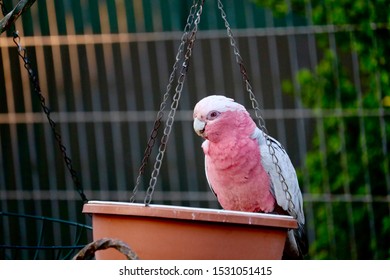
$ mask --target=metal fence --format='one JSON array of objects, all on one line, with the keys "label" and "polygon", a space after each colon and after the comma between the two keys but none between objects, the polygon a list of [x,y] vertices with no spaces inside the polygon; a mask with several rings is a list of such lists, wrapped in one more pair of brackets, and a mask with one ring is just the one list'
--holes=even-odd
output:
[{"label": "metal fence", "polygon": [[[191,1],[124,0],[110,1],[37,1],[15,25],[39,76],[40,85],[74,167],[80,176],[84,191],[89,199],[128,201],[137,176],[144,149],[167,84]],[[313,26],[307,9],[306,18],[291,15],[282,19],[275,18],[270,10],[262,8],[249,1],[224,1],[225,9],[245,63],[256,95],[262,106],[269,132],[285,146],[299,172],[301,185],[304,196],[309,242],[314,245],[320,234],[328,236],[323,244],[315,245],[311,252],[312,258],[389,258],[390,254],[375,254],[379,246],[390,248],[389,241],[379,241],[388,232],[382,228],[390,225],[374,223],[390,213],[390,190],[388,174],[382,191],[375,193],[372,179],[366,181],[364,190],[356,191],[348,185],[341,191],[331,191],[334,177],[321,182],[321,188],[310,178],[307,155],[314,149],[323,153],[325,164],[318,167],[317,172],[325,174],[332,164],[327,157],[323,124],[327,119],[350,120],[357,124],[366,118],[375,118],[378,122],[378,130],[388,130],[389,111],[383,107],[367,109],[360,105],[356,94],[357,106],[345,109],[305,107],[301,100],[299,84],[294,82],[297,73],[302,69],[314,70],[325,53],[318,45],[318,36],[326,36],[331,41],[351,33],[347,28],[333,25]],[[0,44],[0,189],[1,211],[52,217],[89,224],[89,219],[80,212],[82,204],[63,161],[47,120],[41,109],[12,39],[2,34]],[[215,1],[206,1],[186,83],[153,200],[154,203],[208,207],[220,207],[208,188],[203,169],[203,154],[200,147],[202,141],[192,131],[192,109],[198,100],[209,94],[223,93],[250,108],[250,103],[243,87],[241,77]],[[2,220],[0,240],[6,244],[18,242],[27,244],[39,234],[39,230],[21,222],[12,225],[7,218]],[[358,57],[350,49],[338,58],[355,77],[355,88],[359,87]],[[366,233],[359,232],[354,223],[354,207],[367,208]],[[388,163],[388,133],[384,132],[379,144],[384,164]],[[344,216],[345,232],[342,238],[337,235],[335,223]],[[285,94],[283,86],[287,80],[292,81],[292,86],[298,94]],[[372,244],[361,252],[358,244],[362,234]],[[54,233],[53,243],[59,244],[67,233]],[[150,179],[145,175],[141,183],[140,199]],[[349,132],[348,127],[340,131],[339,138],[344,139]],[[348,253],[340,254],[340,247],[347,243]],[[320,144],[313,144],[313,139],[318,139]],[[4,252],[3,258],[11,257]],[[368,167],[366,177],[371,175]],[[150,165],[145,173],[150,174]]]}]

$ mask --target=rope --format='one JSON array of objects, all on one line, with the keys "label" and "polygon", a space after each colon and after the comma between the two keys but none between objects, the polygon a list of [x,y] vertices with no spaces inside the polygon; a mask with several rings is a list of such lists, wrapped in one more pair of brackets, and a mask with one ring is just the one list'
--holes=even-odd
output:
[{"label": "rope", "polygon": [[113,248],[125,255],[128,260],[137,260],[139,259],[137,255],[127,244],[120,240],[107,238],[103,238],[90,243],[87,245],[76,254],[73,258],[73,260],[89,260],[94,258],[95,256],[96,251],[111,248]]},{"label": "rope", "polygon": [[2,0],[1,2],[0,0],[0,6],[3,13],[4,17],[0,22],[0,34],[2,33],[13,26],[13,23],[18,19],[20,15],[24,13],[36,0],[21,0],[15,7],[11,12],[7,13],[5,7]]}]

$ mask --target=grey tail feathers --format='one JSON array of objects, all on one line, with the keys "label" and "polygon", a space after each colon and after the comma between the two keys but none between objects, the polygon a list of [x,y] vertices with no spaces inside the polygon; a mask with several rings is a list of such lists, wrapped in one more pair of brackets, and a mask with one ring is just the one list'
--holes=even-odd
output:
[{"label": "grey tail feathers", "polygon": [[298,228],[293,230],[291,230],[288,232],[284,250],[283,255],[283,259],[297,259],[295,260],[303,259],[308,252],[308,242],[304,226],[303,224],[298,224]]},{"label": "grey tail feathers", "polygon": [[298,251],[299,249],[299,254],[303,257],[308,254],[308,241],[306,233],[306,231],[303,224],[299,224],[298,222],[298,228],[294,230],[294,236],[297,243]]}]

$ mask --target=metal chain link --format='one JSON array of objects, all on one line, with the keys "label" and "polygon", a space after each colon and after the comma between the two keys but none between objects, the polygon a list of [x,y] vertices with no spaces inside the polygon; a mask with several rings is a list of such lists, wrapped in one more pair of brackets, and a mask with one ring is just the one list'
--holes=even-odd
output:
[{"label": "metal chain link", "polygon": [[[158,131],[161,126],[161,121],[164,115],[164,110],[167,104],[175,77],[178,67],[179,63],[183,58],[184,49],[186,44],[189,40],[188,35],[194,23],[194,20],[197,13],[198,6],[199,4],[197,0],[193,0],[193,3],[190,9],[189,13],[179,47],[176,56],[175,62],[173,66],[163,98],[151,133],[147,144],[138,174],[135,185],[133,188],[131,197],[130,198],[130,202],[134,202],[136,195],[138,191],[140,182],[143,175],[153,148],[155,144],[158,133]],[[202,6],[204,1],[200,1]]]},{"label": "metal chain link", "polygon": [[204,0],[202,0],[196,13],[196,17],[192,24],[193,26],[191,33],[187,40],[187,45],[186,52],[184,55],[184,60],[181,67],[180,74],[178,78],[178,82],[176,87],[175,92],[168,117],[165,124],[164,134],[162,137],[158,152],[149,184],[144,201],[146,206],[150,204],[155,188],[157,182],[157,178],[159,174],[161,167],[163,158],[167,147],[167,143],[171,132],[174,119],[179,103],[189,65],[189,60],[192,55],[192,51],[196,37],[196,34],[198,30],[198,26],[203,9]]},{"label": "metal chain link", "polygon": [[265,121],[262,115],[261,109],[259,108],[259,104],[253,92],[242,57],[241,56],[228,21],[227,16],[223,8],[222,0],[218,0],[218,7],[220,11],[222,19],[224,20],[225,27],[227,31],[227,34],[230,40],[230,45],[232,46],[236,61],[239,66],[247,92],[248,92],[252,107],[253,108],[260,128],[266,141],[267,146],[277,173],[287,200],[288,202],[288,212],[296,218],[297,216],[294,210],[296,206],[292,200],[292,196],[290,192],[284,176],[281,169],[276,155],[275,150],[269,137],[268,132],[265,125]]},{"label": "metal chain link", "polygon": [[[62,139],[60,134],[56,128],[56,124],[50,116],[51,112],[50,108],[46,104],[45,98],[42,93],[37,75],[33,69],[30,61],[28,57],[26,48],[22,47],[21,42],[20,44],[21,39],[19,35],[18,31],[16,31],[13,25],[13,41],[16,45],[19,57],[22,59],[24,66],[28,73],[35,92],[40,101],[40,105],[48,120],[53,134],[58,145],[64,160],[66,166],[70,174],[75,187],[81,198],[84,204],[89,201],[85,195],[78,176],[72,165],[72,161],[67,153],[66,148],[63,144]],[[6,9],[2,0],[0,0],[0,4],[3,14],[7,14]]]}]

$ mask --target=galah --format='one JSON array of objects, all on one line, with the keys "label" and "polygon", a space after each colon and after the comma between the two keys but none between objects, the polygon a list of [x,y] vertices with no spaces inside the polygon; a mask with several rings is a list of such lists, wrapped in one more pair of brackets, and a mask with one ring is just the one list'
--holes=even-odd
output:
[{"label": "galah", "polygon": [[[307,241],[304,229],[305,217],[304,217],[302,197],[295,170],[287,153],[279,142],[266,134],[258,128],[245,107],[231,99],[221,95],[211,95],[199,101],[194,108],[193,116],[194,120],[193,125],[195,132],[205,140],[202,145],[205,157],[205,171],[207,180],[211,189],[214,193],[223,209],[240,211],[288,214],[296,218],[298,223],[298,228],[288,231],[283,258],[302,258],[307,252]],[[294,207],[289,207],[289,202],[272,158],[267,141],[272,145],[276,157],[290,194]]]}]

